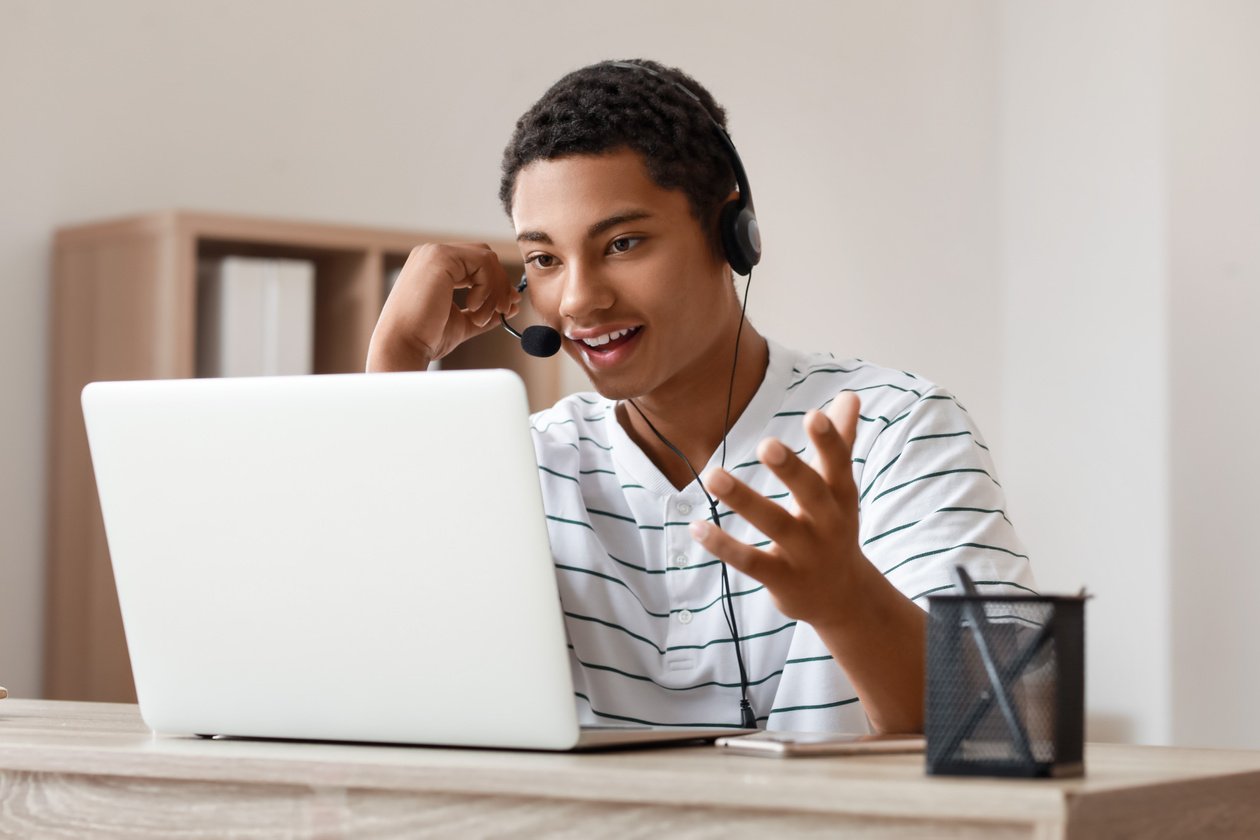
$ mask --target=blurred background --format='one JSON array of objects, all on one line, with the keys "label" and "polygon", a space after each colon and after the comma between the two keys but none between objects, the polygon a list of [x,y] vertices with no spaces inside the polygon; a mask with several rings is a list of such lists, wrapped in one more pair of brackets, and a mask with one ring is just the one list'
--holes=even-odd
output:
[{"label": "blurred background", "polygon": [[790,344],[912,370],[955,391],[986,433],[1042,589],[1094,593],[1087,611],[1089,738],[1153,743],[1260,747],[1260,671],[1250,640],[1260,637],[1260,571],[1250,519],[1260,500],[1260,388],[1256,387],[1260,270],[1260,7],[1249,0],[966,0],[907,2],[643,0],[622,7],[564,0],[528,4],[488,2],[157,0],[0,0],[0,680],[16,697],[42,695],[51,246],[54,230],[71,224],[175,208],[505,239],[512,231],[496,200],[499,158],[516,118],[562,73],[602,58],[648,57],[685,68],[724,104],[754,189],[767,255],[754,276],[749,315],[764,333]]}]

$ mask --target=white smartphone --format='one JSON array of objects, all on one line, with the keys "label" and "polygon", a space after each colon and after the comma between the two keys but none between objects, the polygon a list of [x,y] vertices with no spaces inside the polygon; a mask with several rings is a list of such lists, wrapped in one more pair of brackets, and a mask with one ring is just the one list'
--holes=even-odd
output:
[{"label": "white smartphone", "polygon": [[822,756],[872,754],[916,753],[924,752],[926,743],[922,735],[887,734],[883,735],[816,732],[764,731],[748,735],[724,737],[715,740],[716,747],[732,753],[771,757]]}]

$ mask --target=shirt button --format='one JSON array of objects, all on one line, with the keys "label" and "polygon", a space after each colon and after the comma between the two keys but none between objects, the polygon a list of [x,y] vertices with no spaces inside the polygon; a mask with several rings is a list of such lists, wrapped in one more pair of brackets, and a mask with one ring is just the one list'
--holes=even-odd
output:
[{"label": "shirt button", "polygon": [[683,624],[690,624],[694,616],[691,611],[685,609],[678,612],[678,620]]},{"label": "shirt button", "polygon": [[689,564],[689,559],[687,555],[683,554],[678,554],[674,559],[675,565],[678,567],[685,567]]},{"label": "shirt button", "polygon": [[685,516],[691,512],[692,506],[688,503],[684,502],[680,502],[676,508],[678,513]]}]

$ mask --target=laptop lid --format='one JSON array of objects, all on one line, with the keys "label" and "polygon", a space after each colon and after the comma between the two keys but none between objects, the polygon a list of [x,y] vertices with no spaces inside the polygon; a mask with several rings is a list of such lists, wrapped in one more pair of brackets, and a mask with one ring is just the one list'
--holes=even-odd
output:
[{"label": "laptop lid", "polygon": [[567,750],[578,741],[578,726],[562,619],[544,519],[523,383],[506,371],[93,383],[83,391],[82,402],[141,713],[149,726],[160,732]]}]

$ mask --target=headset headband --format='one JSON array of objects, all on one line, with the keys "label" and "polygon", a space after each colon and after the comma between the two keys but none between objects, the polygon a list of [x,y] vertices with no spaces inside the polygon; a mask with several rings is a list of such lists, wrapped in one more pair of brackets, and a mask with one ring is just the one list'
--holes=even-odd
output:
[{"label": "headset headband", "polygon": [[674,87],[695,101],[714,127],[721,141],[727,149],[739,192],[739,205],[741,209],[754,207],[750,185],[740,156],[728,132],[717,120],[696,93],[681,83],[665,76],[656,70],[638,63],[623,61],[608,62],[609,66],[646,72],[661,81]]}]

